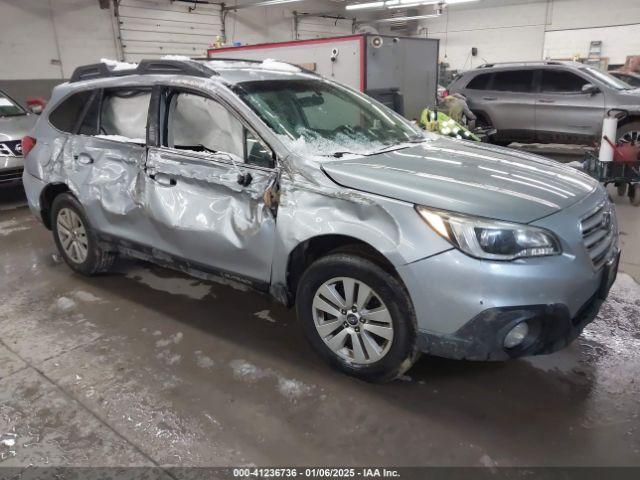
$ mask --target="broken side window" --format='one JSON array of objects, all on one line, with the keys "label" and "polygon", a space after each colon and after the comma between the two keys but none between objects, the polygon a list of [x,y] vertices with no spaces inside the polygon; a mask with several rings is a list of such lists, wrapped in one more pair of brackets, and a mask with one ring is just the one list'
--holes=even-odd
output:
[{"label": "broken side window", "polygon": [[75,129],[80,118],[87,103],[92,97],[94,91],[90,90],[75,93],[66,99],[52,111],[49,117],[50,123],[58,130],[69,133],[75,133]]},{"label": "broken side window", "polygon": [[135,141],[142,144],[146,138],[146,134],[148,113],[151,94],[150,90],[135,90],[109,90],[105,91],[102,107],[100,126],[100,134],[108,137],[112,139],[120,139],[123,141]]},{"label": "broken side window", "polygon": [[177,93],[172,96],[169,109],[167,147],[200,152],[216,153],[221,152],[233,155],[237,160],[244,161],[244,128],[241,122],[219,103],[209,98],[189,93]]},{"label": "broken side window", "polygon": [[97,135],[99,128],[100,101],[101,97],[101,91],[96,91],[89,104],[85,108],[84,117],[78,131],[79,134],[84,135]]}]

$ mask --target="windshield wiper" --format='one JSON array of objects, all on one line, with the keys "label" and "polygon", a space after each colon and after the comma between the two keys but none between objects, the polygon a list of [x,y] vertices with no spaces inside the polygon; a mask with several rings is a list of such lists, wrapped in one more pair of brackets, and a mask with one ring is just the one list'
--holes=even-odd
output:
[{"label": "windshield wiper", "polygon": [[353,152],[347,151],[340,151],[332,154],[330,155],[336,158],[341,158],[345,155],[362,155]]}]

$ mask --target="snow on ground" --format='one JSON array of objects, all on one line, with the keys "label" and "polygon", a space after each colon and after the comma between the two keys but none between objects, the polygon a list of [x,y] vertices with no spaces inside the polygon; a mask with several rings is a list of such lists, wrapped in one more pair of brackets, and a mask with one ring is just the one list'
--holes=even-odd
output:
[{"label": "snow on ground", "polygon": [[13,233],[26,230],[31,227],[28,225],[23,225],[19,223],[16,219],[11,219],[9,220],[0,222],[0,236],[7,236]]},{"label": "snow on ground", "polygon": [[68,297],[62,297],[58,298],[55,303],[55,307],[59,310],[63,312],[68,312],[74,309],[77,305],[75,301]]},{"label": "snow on ground", "polygon": [[271,313],[270,310],[264,310],[259,312],[253,313],[256,317],[269,322],[272,323],[276,323],[275,319],[271,317]]},{"label": "snow on ground", "polygon": [[254,383],[260,380],[268,379],[275,381],[275,385],[278,392],[288,400],[294,402],[301,398],[311,394],[313,387],[295,379],[290,379],[283,376],[277,372],[270,369],[263,369],[243,359],[237,359],[230,362],[230,366],[236,379],[250,383]]}]

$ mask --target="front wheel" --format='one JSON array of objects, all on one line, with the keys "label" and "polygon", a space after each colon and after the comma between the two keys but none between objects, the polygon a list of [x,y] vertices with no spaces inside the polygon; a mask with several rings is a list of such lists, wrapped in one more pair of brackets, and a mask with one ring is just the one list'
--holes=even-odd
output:
[{"label": "front wheel", "polygon": [[626,183],[616,184],[617,192],[619,197],[623,197],[627,195],[627,185]]},{"label": "front wheel", "polygon": [[389,381],[401,375],[412,366],[418,355],[416,344],[416,322],[412,304],[404,288],[395,277],[370,260],[352,254],[336,253],[319,259],[310,266],[300,280],[296,303],[297,313],[309,341],[320,356],[333,366],[346,373],[367,381],[380,382]]}]

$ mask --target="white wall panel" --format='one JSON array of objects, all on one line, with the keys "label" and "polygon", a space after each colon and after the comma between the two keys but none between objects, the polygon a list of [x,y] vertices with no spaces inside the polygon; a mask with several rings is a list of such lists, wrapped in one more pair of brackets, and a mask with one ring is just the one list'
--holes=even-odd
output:
[{"label": "white wall panel", "polygon": [[118,21],[125,60],[136,61],[142,58],[151,58],[171,55],[206,56],[206,49],[214,43],[217,36],[222,35],[222,26],[219,5],[197,4],[195,8],[190,10],[194,4],[183,2],[172,2],[168,0],[121,0],[118,9]]},{"label": "white wall panel", "polygon": [[110,10],[100,10],[97,1],[75,0],[0,0],[0,79],[51,79],[68,77],[76,66],[84,64],[94,63],[103,57],[116,58],[116,47]]},{"label": "white wall panel", "polygon": [[326,18],[314,17],[301,17],[298,24],[298,34],[297,39],[305,39],[324,38],[334,36],[349,35],[353,34],[353,22],[350,20],[338,20]]},{"label": "white wall panel", "polygon": [[547,30],[557,30],[581,28],[610,26],[634,23],[640,23],[640,1],[636,0],[555,0],[550,3],[550,23]]},{"label": "white wall panel", "polygon": [[[611,63],[623,63],[627,55],[639,54],[640,0],[485,0],[481,2],[452,6],[441,18],[424,20],[417,25],[413,34],[441,39],[441,59],[449,62],[454,69],[467,69],[483,63],[483,58],[490,62],[541,60],[547,52],[552,58],[568,58],[578,54],[586,57],[590,40],[603,40],[603,55],[611,57]],[[472,58],[470,54],[472,47],[478,47],[478,57]]]},{"label": "white wall panel", "polygon": [[[546,2],[512,1],[507,3],[494,0],[486,0],[475,5],[450,7],[441,18],[425,20],[418,27],[422,33],[426,32],[429,38],[437,38],[441,40],[440,51],[441,60],[448,62],[455,69],[470,69],[482,63],[518,60],[536,60],[542,57],[546,16]],[[475,46],[478,50],[478,56],[473,58],[470,51]]]},{"label": "white wall panel", "polygon": [[602,41],[602,57],[608,57],[610,64],[624,64],[627,56],[631,54],[640,54],[640,24],[627,26],[594,28],[585,29],[552,31],[546,33],[544,50],[545,58],[560,59],[572,58],[576,56],[587,57],[590,41]]}]

